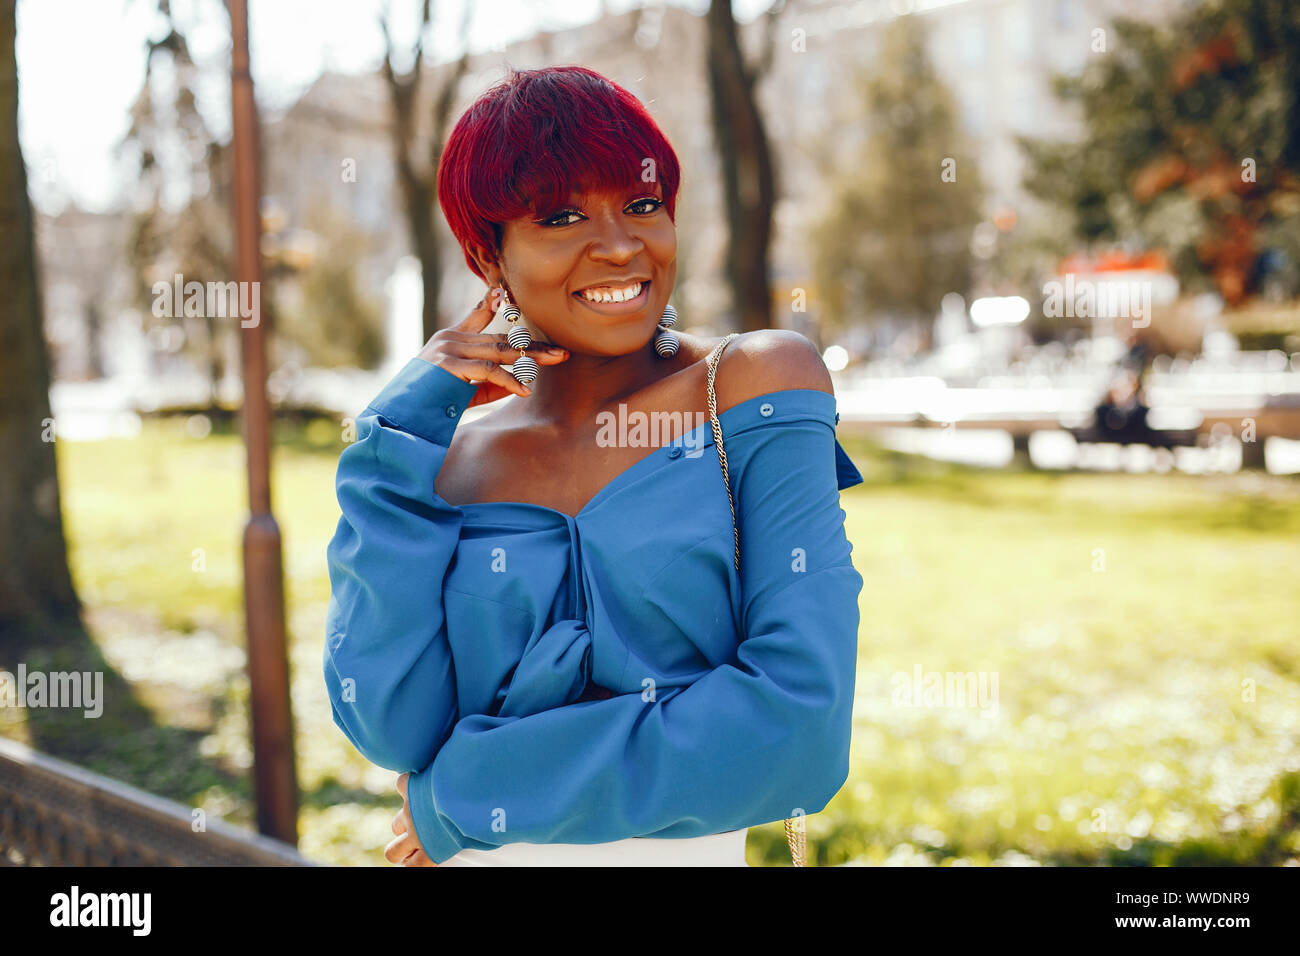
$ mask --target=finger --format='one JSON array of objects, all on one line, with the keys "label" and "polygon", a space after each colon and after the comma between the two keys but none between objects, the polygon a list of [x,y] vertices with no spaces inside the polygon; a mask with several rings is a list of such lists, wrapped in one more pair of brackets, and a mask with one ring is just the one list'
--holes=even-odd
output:
[{"label": "finger", "polygon": [[469,403],[468,407],[491,403],[507,396],[511,396],[517,393],[509,391],[494,383],[486,382],[481,384],[478,390]]},{"label": "finger", "polygon": [[492,359],[462,357],[459,353],[459,345],[450,350],[445,348],[440,351],[436,363],[446,371],[464,381],[481,386],[468,404],[472,405],[485,403],[483,386],[492,382],[497,397],[504,395],[527,395],[532,391],[521,384],[500,362],[508,360],[511,365],[515,359],[493,353]]},{"label": "finger", "polygon": [[[484,335],[465,335],[455,343],[455,352],[457,356],[466,358],[491,360],[502,364],[511,364],[520,351],[509,344],[505,335],[482,334]],[[557,364],[568,359],[569,353],[564,349],[544,343],[535,342],[527,348],[525,353],[541,364]]]},{"label": "finger", "polygon": [[443,366],[446,370],[468,382],[492,382],[511,394],[526,396],[531,394],[531,389],[521,383],[501,365],[489,359],[468,359],[455,357],[447,359]]},{"label": "finger", "polygon": [[[440,333],[443,343],[469,344],[468,345],[487,343],[506,342],[509,348],[515,348],[508,345],[508,336],[504,333],[471,332],[458,328],[449,328]],[[542,340],[532,340],[527,348],[541,350],[553,349],[567,354],[568,350],[553,342]]]}]

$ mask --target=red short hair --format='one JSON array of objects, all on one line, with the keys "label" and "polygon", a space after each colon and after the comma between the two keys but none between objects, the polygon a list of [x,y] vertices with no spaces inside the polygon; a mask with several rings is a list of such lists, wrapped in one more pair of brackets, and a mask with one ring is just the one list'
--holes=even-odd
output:
[{"label": "red short hair", "polygon": [[680,178],[679,160],[664,134],[634,95],[596,72],[577,66],[563,66],[515,72],[480,96],[459,119],[446,144],[438,169],[437,193],[440,206],[471,270],[483,278],[469,251],[475,246],[499,253],[502,223],[528,213],[538,218],[562,208],[575,188],[619,189],[641,182],[649,158],[669,216],[675,220],[675,200]]}]

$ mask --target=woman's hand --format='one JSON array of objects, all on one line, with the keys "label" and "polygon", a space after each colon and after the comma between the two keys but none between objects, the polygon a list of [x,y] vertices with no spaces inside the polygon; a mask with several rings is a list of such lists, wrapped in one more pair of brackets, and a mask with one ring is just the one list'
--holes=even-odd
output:
[{"label": "woman's hand", "polygon": [[[484,297],[461,323],[453,327],[436,331],[417,356],[468,382],[482,384],[469,403],[470,407],[491,402],[511,394],[526,396],[531,394],[531,389],[521,384],[502,366],[513,364],[520,352],[510,347],[505,334],[485,334],[481,331],[490,323],[497,309],[501,290],[495,288]],[[557,364],[567,359],[568,351],[534,342],[526,351],[540,365]]]},{"label": "woman's hand", "polygon": [[398,836],[385,847],[385,857],[391,863],[406,866],[437,866],[428,857],[419,843],[410,813],[407,785],[409,773],[403,773],[398,777],[397,788],[403,799],[403,807],[393,820],[392,830]]}]

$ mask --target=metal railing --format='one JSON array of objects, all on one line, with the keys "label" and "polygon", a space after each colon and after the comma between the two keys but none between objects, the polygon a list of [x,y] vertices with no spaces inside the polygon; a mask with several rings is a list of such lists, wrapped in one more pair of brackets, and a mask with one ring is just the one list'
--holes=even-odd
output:
[{"label": "metal railing", "polygon": [[0,737],[0,865],[59,866],[296,866],[315,865],[287,844],[212,819],[195,832],[192,809],[33,750],[17,742]]}]

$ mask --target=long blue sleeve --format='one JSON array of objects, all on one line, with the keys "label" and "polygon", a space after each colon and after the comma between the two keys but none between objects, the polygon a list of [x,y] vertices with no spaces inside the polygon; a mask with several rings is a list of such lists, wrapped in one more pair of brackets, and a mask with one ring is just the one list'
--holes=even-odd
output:
[{"label": "long blue sleeve", "polygon": [[457,715],[456,679],[448,645],[442,598],[442,581],[458,545],[462,513],[436,495],[433,487],[456,425],[477,387],[419,358],[412,358],[356,420],[356,440],[340,454],[335,487],[342,515],[326,553],[331,586],[323,665],[334,721],[363,755],[373,763],[395,771],[417,771],[427,766],[449,733]]},{"label": "long blue sleeve", "polygon": [[[639,836],[678,838],[718,833],[821,810],[847,780],[862,579],[851,563],[839,499],[839,476],[846,467],[829,420],[834,396],[813,392],[825,413],[751,424],[726,437],[741,540],[741,640],[735,662],[716,667],[687,686],[659,687],[654,696],[627,692],[606,700],[578,702],[523,716],[468,715],[458,722],[431,763],[408,781],[411,812],[421,845],[436,864],[466,848],[489,849],[507,843],[599,843]],[[725,494],[717,477],[716,493],[725,508]]]}]

